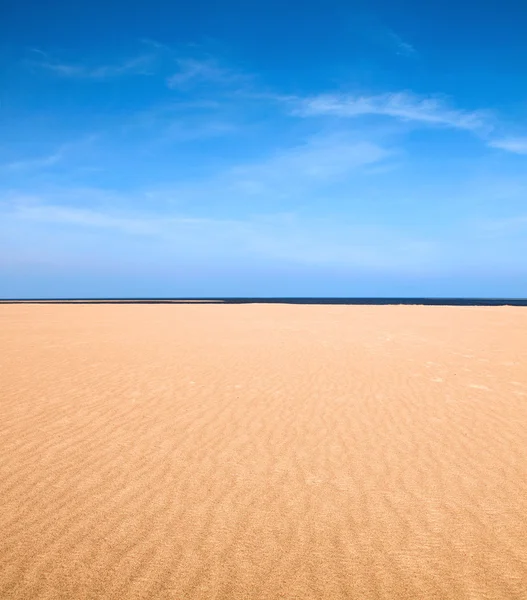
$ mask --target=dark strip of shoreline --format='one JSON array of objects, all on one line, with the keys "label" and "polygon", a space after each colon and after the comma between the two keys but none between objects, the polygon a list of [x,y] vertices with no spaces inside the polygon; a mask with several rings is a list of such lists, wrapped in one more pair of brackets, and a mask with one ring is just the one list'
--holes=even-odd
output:
[{"label": "dark strip of shoreline", "polygon": [[397,298],[382,297],[378,298],[341,298],[307,297],[303,298],[291,297],[253,297],[223,297],[221,298],[80,298],[0,299],[0,304],[276,304],[321,305],[417,305],[450,306],[527,306],[527,299],[523,298]]}]

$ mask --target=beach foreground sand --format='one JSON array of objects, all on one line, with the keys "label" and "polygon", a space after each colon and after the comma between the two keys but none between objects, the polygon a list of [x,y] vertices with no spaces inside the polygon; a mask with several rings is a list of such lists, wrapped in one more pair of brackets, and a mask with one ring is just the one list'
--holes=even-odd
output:
[{"label": "beach foreground sand", "polygon": [[220,305],[1,305],[0,310],[0,599],[358,599],[527,599],[527,309],[506,307]]}]

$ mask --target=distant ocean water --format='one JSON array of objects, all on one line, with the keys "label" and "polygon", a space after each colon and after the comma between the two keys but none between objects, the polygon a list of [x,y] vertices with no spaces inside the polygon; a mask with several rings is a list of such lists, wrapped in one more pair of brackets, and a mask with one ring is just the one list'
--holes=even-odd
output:
[{"label": "distant ocean water", "polygon": [[48,303],[58,304],[75,303],[98,304],[111,303],[134,304],[189,304],[193,303],[214,304],[294,304],[317,305],[424,305],[459,306],[527,306],[527,298],[407,298],[388,297],[368,298],[354,297],[348,298],[307,297],[223,297],[219,298],[60,298],[38,299],[8,299],[0,300],[2,304],[25,303]]}]

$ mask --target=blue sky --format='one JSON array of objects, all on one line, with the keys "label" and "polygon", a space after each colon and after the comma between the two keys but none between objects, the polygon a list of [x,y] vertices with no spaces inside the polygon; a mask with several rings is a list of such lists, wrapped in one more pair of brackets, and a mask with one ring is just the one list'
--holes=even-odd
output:
[{"label": "blue sky", "polygon": [[126,2],[7,1],[1,26],[0,151],[0,297],[296,296],[450,296],[527,297],[527,5],[519,1],[445,2],[254,1]]}]

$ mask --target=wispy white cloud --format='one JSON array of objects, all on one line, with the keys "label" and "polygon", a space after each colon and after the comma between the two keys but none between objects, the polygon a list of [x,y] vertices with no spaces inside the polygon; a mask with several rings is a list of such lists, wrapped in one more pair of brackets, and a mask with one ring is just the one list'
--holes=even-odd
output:
[{"label": "wispy white cloud", "polygon": [[[274,260],[287,260],[307,264],[356,264],[380,267],[394,262],[415,265],[417,254],[412,240],[407,240],[403,234],[379,227],[372,231],[353,223],[346,224],[337,218],[304,217],[294,213],[326,186],[347,178],[371,165],[380,164],[390,156],[390,151],[373,143],[354,140],[344,135],[319,135],[255,161],[226,168],[218,174],[199,181],[175,184],[167,189],[153,189],[131,193],[114,193],[100,189],[55,189],[27,195],[16,192],[0,197],[0,210],[5,216],[4,223],[11,221],[21,230],[27,226],[43,232],[55,231],[60,238],[61,232],[81,228],[98,236],[108,235],[146,237],[170,255],[197,256],[252,256]],[[284,197],[291,200],[284,212]],[[391,240],[399,249],[389,248]]]},{"label": "wispy white cloud", "polygon": [[63,157],[65,150],[61,149],[53,153],[45,156],[14,161],[0,166],[0,168],[10,171],[17,171],[49,167],[57,164]]},{"label": "wispy white cloud", "polygon": [[46,53],[38,52],[46,58],[40,61],[31,61],[30,64],[49,71],[59,76],[69,78],[101,80],[128,75],[146,75],[151,74],[150,68],[154,58],[151,54],[143,55],[128,59],[120,63],[94,66],[66,63],[50,60]]},{"label": "wispy white cloud", "polygon": [[[140,205],[146,202],[162,212],[166,206],[197,207],[209,206],[211,201],[222,211],[233,210],[244,215],[251,210],[266,211],[270,209],[275,210],[281,202],[289,199],[293,206],[303,205],[315,193],[322,193],[325,188],[365,174],[370,166],[389,164],[389,159],[395,155],[395,151],[372,142],[354,138],[344,134],[310,136],[300,143],[282,148],[256,159],[243,161],[227,166],[200,179],[175,182],[158,187],[152,185],[144,195],[140,189],[133,197],[129,194],[124,198],[115,194],[110,197],[101,191],[76,189],[68,197],[55,191],[45,203],[55,207],[73,204],[82,208],[107,205],[124,207],[129,203]],[[181,142],[191,139],[232,133],[232,128],[228,123],[211,122],[196,129],[180,128],[164,132],[168,142],[175,140]],[[41,168],[67,154],[65,146],[55,155],[11,164],[12,169]],[[53,208],[53,217],[85,219],[90,216],[83,212],[58,212],[58,208]],[[24,209],[27,214],[40,215],[39,210],[30,203]]]},{"label": "wispy white cloud", "polygon": [[510,152],[518,154],[527,155],[527,137],[515,137],[513,138],[506,138],[494,140],[489,142],[489,146]]},{"label": "wispy white cloud", "polygon": [[356,177],[367,176],[368,167],[386,164],[397,153],[372,142],[356,140],[344,135],[319,135],[306,139],[303,143],[282,149],[260,159],[231,166],[208,178],[195,182],[169,186],[151,191],[151,198],[161,202],[191,207],[208,205],[213,200],[212,208],[218,206],[227,211],[233,208],[239,213],[244,214],[251,210],[267,211],[288,203],[291,208],[308,204],[328,188],[337,184],[351,181]]},{"label": "wispy white cloud", "polygon": [[171,88],[178,88],[198,83],[210,83],[224,85],[243,82],[247,77],[231,69],[221,66],[215,61],[211,59],[205,60],[201,60],[193,58],[180,58],[175,60],[178,68],[176,72],[167,78],[167,85]]},{"label": "wispy white cloud", "polygon": [[392,152],[372,142],[355,140],[343,135],[317,135],[296,146],[279,151],[272,156],[257,163],[237,167],[231,170],[230,176],[233,181],[233,186],[242,189],[264,192],[274,187],[283,191],[315,185],[321,185],[344,178],[363,167],[384,161]]},{"label": "wispy white cloud", "polygon": [[375,165],[386,165],[398,154],[395,149],[342,134],[308,136],[302,143],[280,149],[258,159],[249,160],[223,168],[217,173],[196,181],[164,186],[149,190],[149,201],[189,207],[209,205],[213,211],[217,206],[226,212],[233,208],[243,214],[252,209],[265,211],[288,202],[293,206],[302,206],[315,196],[323,194],[325,189],[340,183],[352,181],[355,177],[368,176],[368,169]]},{"label": "wispy white cloud", "polygon": [[421,97],[408,92],[399,92],[368,96],[361,96],[349,94],[325,94],[296,100],[293,114],[304,117],[319,116],[325,115],[346,118],[351,118],[366,115],[383,115],[406,121],[412,121],[474,131],[483,131],[489,128],[490,114],[484,111],[468,111],[452,108],[440,97]]},{"label": "wispy white cloud", "polygon": [[90,227],[115,229],[130,233],[142,234],[143,233],[155,233],[155,228],[152,228],[152,224],[144,219],[139,219],[106,212],[101,212],[93,209],[54,205],[36,204],[34,202],[28,205],[21,203],[15,209],[14,214],[17,218],[34,221],[69,224]]},{"label": "wispy white cloud", "polygon": [[[2,211],[4,223],[16,223],[19,230],[26,224],[39,225],[45,233],[50,225],[68,225],[66,230],[55,230],[54,237],[59,242],[62,231],[71,232],[71,227],[92,231],[101,236],[116,234],[152,238],[148,251],[154,254],[161,253],[165,262],[169,256],[207,257],[209,264],[212,257],[231,256],[246,260],[250,257],[277,260],[285,260],[307,265],[341,265],[364,268],[421,268],[436,255],[435,243],[383,226],[361,226],[337,215],[321,218],[300,216],[294,213],[253,214],[235,219],[221,218],[197,218],[190,215],[169,213],[162,214],[128,209],[121,212],[106,206],[96,209],[47,204],[46,198],[34,197],[11,198],[10,209]],[[104,256],[104,244],[94,254]],[[82,252],[82,246],[69,251]]]},{"label": "wispy white cloud", "polygon": [[25,158],[15,160],[0,165],[0,170],[17,172],[22,171],[44,169],[48,167],[53,167],[66,159],[69,154],[74,152],[80,148],[92,144],[98,138],[98,134],[92,134],[82,139],[72,142],[64,143],[52,152],[43,156],[32,156]]},{"label": "wispy white cloud", "polygon": [[173,52],[173,48],[168,45],[158,41],[151,38],[141,38],[139,41],[143,44],[153,48],[160,51]]},{"label": "wispy white cloud", "polygon": [[366,50],[372,50],[372,44],[377,54],[379,49],[381,49],[388,53],[397,55],[406,58],[416,58],[420,55],[414,45],[398,32],[381,22],[372,14],[365,14],[361,15],[357,15],[352,26],[354,35],[359,40],[363,41]]},{"label": "wispy white cloud", "polygon": [[386,27],[385,31],[385,35],[388,42],[394,47],[396,54],[406,57],[416,57],[418,53],[417,52],[413,45],[406,41],[394,31]]}]

